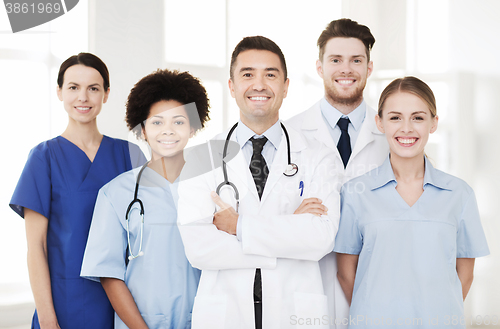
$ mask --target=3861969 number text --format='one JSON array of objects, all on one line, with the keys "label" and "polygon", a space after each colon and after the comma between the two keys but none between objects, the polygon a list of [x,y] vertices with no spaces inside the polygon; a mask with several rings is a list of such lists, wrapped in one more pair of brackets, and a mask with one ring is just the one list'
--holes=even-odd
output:
[{"label": "3861969 number text", "polygon": [[30,4],[26,3],[5,3],[7,14],[13,13],[17,14],[24,13],[22,14],[33,13],[37,13],[42,14],[44,13],[49,14],[53,13],[58,14],[62,9],[60,3],[49,3],[43,4],[45,3],[38,3],[36,6],[34,3]]}]

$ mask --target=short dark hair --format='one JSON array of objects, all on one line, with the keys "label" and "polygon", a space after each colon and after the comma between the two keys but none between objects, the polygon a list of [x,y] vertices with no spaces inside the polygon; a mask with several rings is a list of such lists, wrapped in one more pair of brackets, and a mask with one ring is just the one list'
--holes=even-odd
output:
[{"label": "short dark hair", "polygon": [[368,61],[370,61],[370,52],[375,42],[375,39],[370,30],[367,26],[359,24],[357,22],[347,18],[344,18],[336,20],[329,23],[318,38],[317,45],[319,49],[319,60],[322,62],[326,44],[330,39],[338,37],[359,39],[364,44]]},{"label": "short dark hair", "polygon": [[80,64],[96,69],[99,72],[103,79],[103,87],[106,92],[110,88],[109,72],[107,67],[101,59],[95,55],[90,53],[81,52],[77,55],[74,55],[65,60],[61,65],[59,71],[57,81],[59,88],[62,88],[64,80],[64,74],[69,67]]},{"label": "short dark hair", "polygon": [[158,70],[144,77],[135,84],[130,93],[126,105],[126,120],[128,128],[139,138],[141,137],[141,130],[143,122],[148,118],[150,112],[151,106],[160,101],[165,101],[174,100],[184,105],[195,102],[197,113],[192,113],[195,111],[187,111],[191,127],[197,131],[205,126],[205,122],[209,120],[209,101],[206,90],[198,78],[194,77],[188,72],[180,72],[176,70],[164,70],[158,69]]},{"label": "short dark hair", "polygon": [[277,44],[271,40],[265,37],[261,36],[252,36],[243,38],[237,45],[234,50],[231,57],[230,70],[230,78],[233,79],[234,75],[234,68],[238,55],[242,52],[249,50],[266,50],[278,55],[284,72],[284,76],[285,82],[287,79],[287,71],[286,62],[283,54],[281,50]]}]

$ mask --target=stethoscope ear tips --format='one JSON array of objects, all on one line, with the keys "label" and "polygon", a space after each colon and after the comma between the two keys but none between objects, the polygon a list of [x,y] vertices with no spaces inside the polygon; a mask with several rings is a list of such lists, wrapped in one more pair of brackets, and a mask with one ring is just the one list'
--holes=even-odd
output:
[{"label": "stethoscope ear tips", "polygon": [[137,257],[142,256],[144,255],[143,251],[140,251],[137,256]]},{"label": "stethoscope ear tips", "polygon": [[128,257],[129,261],[133,260],[135,258],[132,256],[130,256]]}]

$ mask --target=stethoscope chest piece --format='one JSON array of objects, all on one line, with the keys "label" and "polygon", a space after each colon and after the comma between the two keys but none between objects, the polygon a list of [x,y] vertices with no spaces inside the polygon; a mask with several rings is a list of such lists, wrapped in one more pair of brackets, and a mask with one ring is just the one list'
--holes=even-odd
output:
[{"label": "stethoscope chest piece", "polygon": [[298,166],[294,163],[289,163],[286,167],[286,168],[283,174],[288,177],[291,177],[298,173]]}]

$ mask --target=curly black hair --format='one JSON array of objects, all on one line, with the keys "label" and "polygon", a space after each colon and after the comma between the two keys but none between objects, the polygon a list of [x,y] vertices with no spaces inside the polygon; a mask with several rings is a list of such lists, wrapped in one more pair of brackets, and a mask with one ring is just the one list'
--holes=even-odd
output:
[{"label": "curly black hair", "polygon": [[165,101],[174,100],[182,104],[188,104],[194,102],[196,105],[197,113],[187,110],[191,127],[197,131],[203,128],[209,119],[209,109],[210,105],[206,90],[198,78],[194,77],[188,72],[180,72],[176,70],[164,70],[158,69],[158,70],[144,77],[135,84],[130,93],[126,105],[126,120],[128,128],[139,138],[141,138],[141,124],[148,118],[151,106],[160,101]]}]

